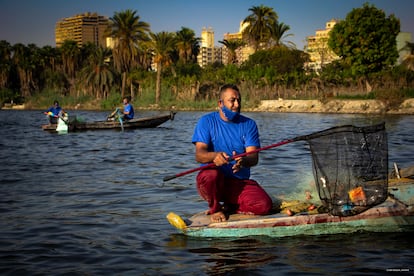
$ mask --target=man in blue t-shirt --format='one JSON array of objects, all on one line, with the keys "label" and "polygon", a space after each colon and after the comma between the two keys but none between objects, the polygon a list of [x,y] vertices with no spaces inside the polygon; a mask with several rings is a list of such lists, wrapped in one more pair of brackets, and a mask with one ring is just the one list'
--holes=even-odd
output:
[{"label": "man in blue t-shirt", "polygon": [[134,109],[132,105],[131,103],[130,105],[131,97],[129,96],[127,96],[123,98],[123,103],[124,107],[122,112],[120,109],[121,108],[116,108],[108,117],[107,115],[107,120],[111,121],[116,120],[116,121],[120,120],[124,121],[126,120],[130,120],[134,118]]},{"label": "man in blue t-shirt", "polygon": [[52,106],[46,111],[43,113],[46,114],[48,117],[50,125],[51,124],[57,124],[58,119],[59,115],[62,110],[62,109],[60,106],[58,101],[56,100],[55,99],[53,106]]},{"label": "man in blue t-shirt", "polygon": [[123,119],[125,120],[129,120],[134,118],[134,109],[133,107],[130,103],[131,98],[129,95],[128,97],[124,97],[123,102],[124,106],[123,115]]},{"label": "man in blue t-shirt", "polygon": [[207,212],[211,217],[211,222],[221,222],[226,220],[228,214],[234,212],[248,214],[263,215],[269,213],[272,207],[272,200],[259,184],[250,178],[250,168],[258,163],[258,152],[230,160],[232,156],[256,150],[260,147],[259,133],[255,121],[240,114],[241,106],[241,97],[238,87],[234,85],[228,84],[221,87],[218,103],[219,111],[207,114],[200,118],[195,128],[192,141],[195,145],[195,158],[197,162],[205,164],[214,163],[215,167],[201,170],[197,176],[197,189],[202,198],[208,202],[209,208]]}]

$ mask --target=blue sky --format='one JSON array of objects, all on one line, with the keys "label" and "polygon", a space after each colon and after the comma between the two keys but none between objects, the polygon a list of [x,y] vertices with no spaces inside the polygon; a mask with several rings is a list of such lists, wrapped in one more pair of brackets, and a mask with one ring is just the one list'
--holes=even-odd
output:
[{"label": "blue sky", "polygon": [[240,22],[251,13],[248,9],[262,4],[273,8],[278,15],[280,21],[290,26],[290,32],[293,36],[287,38],[296,44],[297,48],[302,50],[307,36],[314,35],[316,30],[324,28],[327,21],[333,18],[342,19],[354,8],[358,8],[367,2],[373,4],[378,8],[384,10],[387,16],[393,14],[401,20],[401,31],[412,33],[414,40],[414,0],[408,0],[271,0],[210,0],[206,1],[192,0],[0,0],[0,40],[5,40],[12,44],[19,43],[27,44],[33,43],[40,47],[47,45],[55,46],[54,37],[54,28],[57,21],[63,18],[86,12],[96,12],[101,15],[112,17],[115,12],[120,12],[127,9],[136,10],[142,21],[149,23],[153,32],[166,31],[177,31],[184,27],[192,28],[199,37],[203,27],[210,27],[214,29],[216,42],[223,39],[223,35],[228,32],[233,33],[238,31]]}]

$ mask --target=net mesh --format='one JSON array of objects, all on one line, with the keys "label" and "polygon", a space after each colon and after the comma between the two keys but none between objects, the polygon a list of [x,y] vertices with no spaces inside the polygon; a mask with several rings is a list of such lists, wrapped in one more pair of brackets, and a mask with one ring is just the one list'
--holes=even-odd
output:
[{"label": "net mesh", "polygon": [[383,202],[387,198],[388,182],[388,153],[387,136],[384,123],[372,126],[358,127],[348,125],[331,128],[311,135],[307,138],[311,150],[313,165],[313,172],[320,199],[325,207],[327,207],[330,214],[338,216],[348,216],[358,214],[374,206]]}]

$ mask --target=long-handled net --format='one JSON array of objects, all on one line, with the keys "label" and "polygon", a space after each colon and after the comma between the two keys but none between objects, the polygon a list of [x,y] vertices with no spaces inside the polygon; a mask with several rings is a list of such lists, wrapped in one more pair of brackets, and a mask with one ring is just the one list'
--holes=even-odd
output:
[{"label": "long-handled net", "polygon": [[322,202],[332,215],[343,216],[355,215],[383,202],[387,198],[388,182],[388,154],[387,135],[385,129],[385,123],[363,127],[357,127],[348,125],[335,127],[310,135],[306,139],[310,146],[312,156],[314,177],[320,198]]}]

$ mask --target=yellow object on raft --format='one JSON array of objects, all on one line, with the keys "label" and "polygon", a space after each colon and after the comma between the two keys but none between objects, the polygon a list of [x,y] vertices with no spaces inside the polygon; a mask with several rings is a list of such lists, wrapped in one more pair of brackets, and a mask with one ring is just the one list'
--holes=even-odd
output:
[{"label": "yellow object on raft", "polygon": [[171,225],[172,225],[178,229],[180,229],[182,230],[186,228],[187,227],[186,224],[180,216],[172,212],[170,212],[167,216],[167,218]]}]

